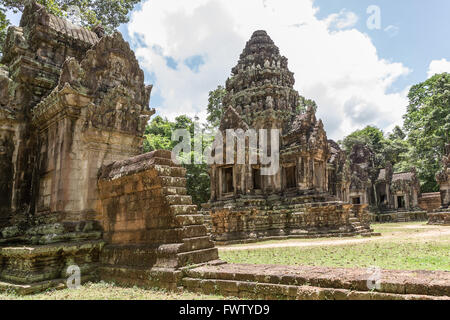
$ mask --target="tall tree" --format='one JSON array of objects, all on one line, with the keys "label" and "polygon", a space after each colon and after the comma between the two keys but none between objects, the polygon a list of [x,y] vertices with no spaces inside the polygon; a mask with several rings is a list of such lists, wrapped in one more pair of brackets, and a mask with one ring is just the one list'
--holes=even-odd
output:
[{"label": "tall tree", "polygon": [[215,128],[219,127],[222,116],[224,112],[223,99],[226,94],[226,89],[222,86],[218,86],[216,90],[210,91],[209,96],[207,108],[207,115],[208,113],[207,119],[208,123],[211,127]]},{"label": "tall tree", "polygon": [[450,143],[450,73],[443,73],[434,76],[422,83],[416,85],[411,88],[408,96],[409,100],[409,104],[406,115],[404,117],[404,127],[408,136],[408,140],[412,147],[411,154],[411,158],[418,170],[419,176],[422,182],[422,191],[427,192],[438,191],[438,186],[435,180],[435,175],[439,170],[440,164],[445,148],[445,144]]},{"label": "tall tree", "polygon": [[375,166],[379,169],[384,168],[389,161],[394,166],[395,172],[404,171],[408,171],[412,165],[408,160],[408,156],[410,148],[408,141],[405,140],[406,135],[400,127],[395,127],[392,133],[388,134],[386,138],[382,130],[374,126],[367,126],[366,128],[353,132],[343,140],[342,144],[347,153],[350,153],[355,144],[363,144],[369,147],[375,154]]}]

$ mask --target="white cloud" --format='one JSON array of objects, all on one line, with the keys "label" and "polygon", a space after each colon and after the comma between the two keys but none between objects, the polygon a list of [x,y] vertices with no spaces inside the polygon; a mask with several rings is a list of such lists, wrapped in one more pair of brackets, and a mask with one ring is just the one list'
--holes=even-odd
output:
[{"label": "white cloud", "polygon": [[434,60],[430,63],[428,73],[428,77],[431,77],[435,75],[436,74],[438,74],[446,72],[450,73],[450,62],[443,58],[444,59],[438,60]]},{"label": "white cloud", "polygon": [[341,29],[350,28],[355,26],[359,19],[357,15],[353,12],[349,11],[345,9],[343,9],[338,13],[332,14],[327,17],[325,21],[326,21],[329,27],[330,28],[334,28]]},{"label": "white cloud", "polygon": [[[172,0],[151,0],[143,3],[141,10],[134,13],[128,27],[131,39],[136,39],[137,55],[145,69],[156,76],[155,88],[164,100],[159,113],[172,118],[180,114],[205,116],[208,92],[220,84],[224,84],[251,34],[258,29],[266,30],[289,61],[289,67],[296,75],[296,88],[303,96],[316,100],[319,106],[318,115],[323,119],[330,138],[339,139],[354,130],[373,123],[384,129],[391,129],[394,125],[402,123],[402,117],[408,104],[405,92],[387,93],[390,85],[410,71],[400,63],[394,63],[379,58],[375,47],[368,36],[354,29],[330,30],[330,17],[320,20],[315,16],[319,9],[314,7],[313,0],[193,0],[186,1]],[[183,62],[194,56],[201,56],[204,63],[195,71]],[[340,26],[351,26],[354,20],[349,12],[343,11],[336,15],[342,19]],[[167,66],[166,57],[172,57],[177,63],[176,69]]]}]

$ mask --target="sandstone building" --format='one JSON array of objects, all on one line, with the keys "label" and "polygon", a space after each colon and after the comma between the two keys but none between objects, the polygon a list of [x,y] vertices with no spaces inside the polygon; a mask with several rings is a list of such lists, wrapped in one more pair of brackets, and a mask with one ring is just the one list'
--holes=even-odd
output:
[{"label": "sandstone building", "polygon": [[429,214],[429,224],[450,225],[450,144],[446,144],[446,154],[442,160],[442,170],[436,175],[436,179],[440,186],[441,203],[441,207],[434,212]]},{"label": "sandstone building", "polygon": [[400,222],[426,219],[426,213],[419,203],[433,205],[434,196],[430,195],[423,200],[415,167],[408,172],[394,173],[392,165],[388,163],[384,169],[377,168],[375,164],[375,153],[366,145],[357,143],[353,147],[348,158],[335,142],[329,141],[333,153],[328,163],[329,177],[329,188],[331,193],[343,201],[355,204],[367,204],[372,214],[372,219],[385,222],[389,221]]},{"label": "sandstone building", "polygon": [[0,74],[0,282],[14,288],[32,291],[59,285],[65,277],[65,270],[72,265],[79,266],[84,281],[102,278],[137,284],[141,280],[149,284],[153,275],[160,279],[159,286],[176,287],[181,267],[217,259],[217,251],[207,235],[202,219],[186,194],[185,170],[172,163],[170,152],[157,152],[141,156],[145,126],[154,111],[149,108],[151,87],[144,84],[144,75],[133,52],[119,33],[105,35],[101,27],[87,30],[48,13],[45,8],[28,0],[19,27],[11,27],[8,31]]},{"label": "sandstone building", "polygon": [[[322,121],[317,119],[313,106],[304,106],[305,101],[294,88],[294,74],[288,70],[288,60],[280,54],[279,50],[265,31],[256,31],[248,42],[238,62],[226,84],[227,93],[223,102],[226,109],[220,125],[220,130],[225,137],[227,130],[270,129],[278,129],[281,133],[279,145],[280,170],[271,175],[262,175],[262,160],[255,164],[249,162],[249,145],[247,144],[246,161],[244,165],[235,161],[231,164],[215,164],[211,166],[211,202],[203,206],[204,213],[211,216],[211,229],[213,237],[217,242],[245,241],[273,237],[297,237],[317,235],[349,235],[358,233],[371,234],[367,222],[367,213],[363,206],[355,206],[342,203],[328,192],[328,161],[331,156],[330,149]],[[306,107],[306,112],[300,112],[301,107]],[[222,150],[228,149],[225,141]]]}]

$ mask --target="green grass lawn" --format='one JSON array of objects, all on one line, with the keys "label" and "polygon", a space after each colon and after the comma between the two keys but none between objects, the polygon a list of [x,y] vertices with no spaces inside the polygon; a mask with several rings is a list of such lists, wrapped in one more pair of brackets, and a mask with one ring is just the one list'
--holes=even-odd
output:
[{"label": "green grass lawn", "polygon": [[[424,222],[409,222],[407,223],[394,223],[372,224],[371,227],[377,233],[382,233],[383,236],[389,236],[393,235],[397,237],[411,235],[429,230],[437,229],[440,227],[433,226],[429,226]],[[313,242],[330,241],[350,239],[359,239],[364,237],[358,236],[354,237],[333,237],[323,238],[301,239],[273,240],[263,241],[255,243],[247,243],[231,245],[226,247],[246,247],[250,245],[267,244],[292,243],[290,242]],[[415,228],[402,228],[406,225],[411,226],[415,226]],[[224,246],[218,246],[219,248]]]},{"label": "green grass lawn", "polygon": [[[341,243],[332,246],[328,245],[307,247],[294,247],[225,251],[220,251],[220,259],[232,263],[295,265],[342,267],[350,268],[357,267],[365,268],[375,266],[383,269],[406,270],[439,270],[450,271],[450,236],[446,235],[440,237],[428,238],[420,237],[420,233],[437,230],[437,227],[428,227],[422,222],[417,223],[397,224],[377,224],[372,226],[376,232],[381,232],[383,236],[373,241],[355,244]],[[311,240],[297,240],[299,242],[311,242]],[[315,239],[314,242],[332,239]],[[338,241],[343,239],[334,239]],[[279,241],[274,243],[283,243]]]},{"label": "green grass lawn", "polygon": [[440,243],[436,241],[431,241],[424,243],[418,243],[405,241],[400,243],[396,242],[386,242],[380,243],[376,242],[351,245],[345,245],[325,247],[325,246],[306,248],[281,248],[233,251],[225,251],[220,253],[220,258],[225,261],[232,263],[267,264],[290,265],[299,265],[337,267],[367,267],[376,266],[383,269],[406,270],[439,270],[450,271],[450,243]]},{"label": "green grass lawn", "polygon": [[222,300],[226,298],[219,296],[215,296],[201,295],[193,293],[176,293],[159,290],[149,290],[137,288],[125,288],[116,286],[108,283],[101,282],[99,283],[89,283],[84,285],[79,289],[52,290],[39,294],[28,296],[21,296],[11,293],[0,293],[0,300]]}]

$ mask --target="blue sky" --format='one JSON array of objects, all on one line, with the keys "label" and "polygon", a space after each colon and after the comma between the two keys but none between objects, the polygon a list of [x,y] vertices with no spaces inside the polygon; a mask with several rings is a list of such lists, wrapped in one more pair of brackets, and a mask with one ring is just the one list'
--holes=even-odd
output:
[{"label": "blue sky", "polygon": [[[258,29],[266,30],[289,61],[289,66],[296,76],[296,88],[300,94],[313,99],[319,104],[318,116],[323,119],[329,137],[337,140],[356,129],[372,124],[386,131],[402,123],[402,117],[406,110],[408,89],[412,85],[423,81],[434,72],[450,72],[450,43],[448,39],[450,28],[450,1],[444,0],[368,0],[179,0],[145,0],[135,8],[128,24],[119,29],[135,51],[146,76],[146,82],[154,84],[151,104],[159,114],[171,119],[181,114],[205,118],[208,92],[225,82],[251,34]],[[381,26],[380,30],[370,30],[366,23],[369,17],[367,10],[372,4],[380,8]],[[18,24],[18,16],[10,16],[12,22]]]},{"label": "blue sky", "polygon": [[[369,35],[377,49],[380,57],[394,61],[400,61],[413,70],[410,74],[398,80],[393,86],[394,90],[426,80],[430,61],[445,58],[450,61],[450,1],[444,0],[375,0],[316,0],[315,4],[321,8],[317,16],[323,19],[331,13],[338,12],[344,8],[352,11],[362,18],[355,24],[355,28]],[[366,25],[366,19],[369,15],[365,11],[372,4],[379,5],[381,12],[382,30],[369,30]],[[390,37],[384,30],[391,25],[398,29],[398,33]]]}]

